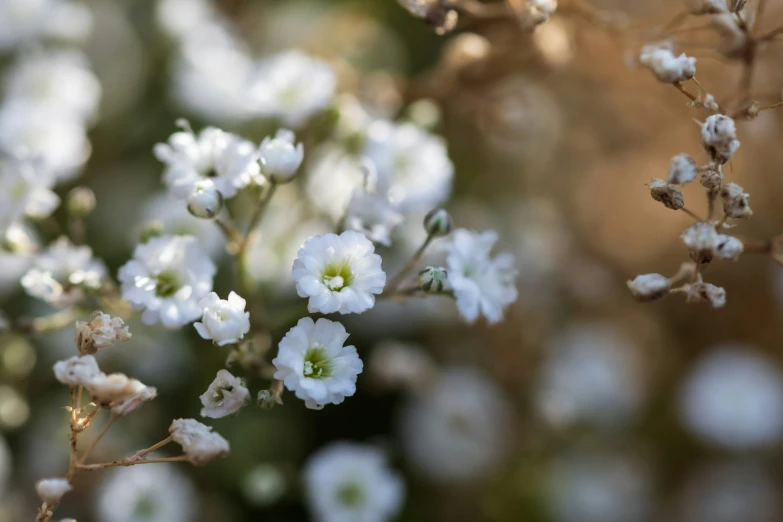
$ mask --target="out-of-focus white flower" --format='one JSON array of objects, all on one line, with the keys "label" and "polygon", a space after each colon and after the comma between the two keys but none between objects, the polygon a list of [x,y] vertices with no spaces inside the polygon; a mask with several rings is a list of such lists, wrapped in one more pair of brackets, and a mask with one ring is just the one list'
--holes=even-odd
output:
[{"label": "out-of-focus white flower", "polygon": [[42,161],[27,157],[5,157],[0,160],[0,232],[4,233],[8,227],[19,222],[23,217],[40,218],[47,217],[56,209],[60,202],[60,198],[51,190],[56,180]]},{"label": "out-of-focus white flower", "polygon": [[656,300],[667,295],[671,287],[671,281],[666,277],[660,274],[655,273],[639,275],[633,281],[627,281],[627,285],[633,296],[638,300],[644,302]]},{"label": "out-of-focus white flower", "polygon": [[470,323],[474,322],[481,313],[490,324],[499,322],[502,318],[505,307],[517,300],[518,294],[514,282],[517,272],[514,266],[514,257],[510,254],[502,254],[490,259],[490,252],[498,237],[497,233],[493,231],[478,233],[463,229],[457,229],[449,246],[447,258],[448,280],[454,290],[460,314]]},{"label": "out-of-focus white flower", "polygon": [[281,498],[286,493],[286,480],[280,468],[272,464],[260,464],[249,471],[245,476],[242,482],[242,489],[245,496],[251,503],[257,506],[269,506]]},{"label": "out-of-focus white flower", "polygon": [[201,248],[193,236],[175,236],[167,235],[151,239],[146,243],[137,245],[133,254],[133,258],[120,268],[118,275],[121,286],[123,298],[129,301],[135,310],[143,310],[142,319],[146,324],[162,323],[166,328],[177,328],[193,321],[203,314],[198,302],[212,291],[213,278],[216,271],[215,265]]},{"label": "out-of-focus white flower", "polygon": [[714,444],[736,449],[743,449],[768,445],[778,440],[783,433],[783,377],[774,362],[741,346],[728,345],[717,348],[698,361],[684,386],[681,402],[683,420],[695,434]]},{"label": "out-of-focus white flower", "polygon": [[347,521],[376,522],[385,522],[392,519],[401,509],[404,499],[404,484],[400,476],[389,468],[384,454],[373,446],[344,442],[336,442],[320,450],[309,459],[305,466],[304,473],[308,502],[315,520],[322,522],[343,522]]},{"label": "out-of-focus white flower", "polygon": [[395,227],[403,222],[403,216],[390,203],[387,197],[380,194],[360,189],[355,189],[348,206],[344,222],[344,228],[362,233],[370,240],[385,246],[391,246],[391,234]]},{"label": "out-of-focus white flower", "polygon": [[101,96],[101,85],[89,67],[86,56],[81,52],[73,50],[64,50],[46,53],[38,52],[23,54],[7,74],[5,85],[5,93],[8,98],[25,99],[35,103],[50,103],[85,123],[96,115]]},{"label": "out-of-focus white flower", "polygon": [[167,143],[155,144],[154,151],[156,157],[165,164],[164,181],[173,195],[187,199],[192,193],[199,181],[209,178],[214,182],[215,186],[225,198],[233,198],[237,192],[251,183],[260,173],[256,148],[252,143],[234,135],[213,127],[207,127],[197,135],[188,130],[177,132],[171,135]]},{"label": "out-of-focus white flower", "polygon": [[229,295],[227,300],[221,300],[216,293],[212,292],[200,301],[199,305],[203,311],[202,322],[195,322],[194,326],[202,338],[211,340],[219,346],[238,343],[250,329],[249,312],[245,312],[246,301],[233,291]]},{"label": "out-of-focus white flower", "polygon": [[201,416],[212,418],[221,418],[235,413],[245,405],[249,398],[249,391],[244,384],[244,381],[234,376],[224,368],[218,371],[215,379],[209,386],[205,393],[200,396],[201,403],[204,407],[201,411]]},{"label": "out-of-focus white flower", "polygon": [[156,8],[156,19],[169,35],[175,38],[185,38],[202,28],[218,22],[222,22],[220,12],[210,0],[158,0]]},{"label": "out-of-focus white flower", "polygon": [[181,446],[189,461],[195,465],[202,465],[216,458],[228,455],[230,448],[228,442],[211,428],[193,419],[175,419],[171,425],[169,431],[174,442]]},{"label": "out-of-focus white flower", "polygon": [[444,370],[433,383],[433,387],[422,396],[413,399],[403,410],[401,431],[404,448],[408,459],[413,467],[432,480],[443,482],[455,481],[462,482],[480,481],[494,471],[507,453],[511,411],[510,406],[494,383],[474,370],[466,368],[450,368]]},{"label": "out-of-focus white flower", "polygon": [[699,282],[685,284],[684,291],[686,295],[686,303],[708,303],[714,308],[720,308],[726,305],[726,293],[725,289],[709,283]]},{"label": "out-of-focus white flower", "polygon": [[343,346],[349,335],[342,324],[322,318],[316,322],[307,317],[299,320],[296,326],[289,330],[279,344],[277,357],[272,361],[277,370],[274,375],[275,379],[282,380],[287,389],[294,392],[297,398],[304,400],[307,407],[311,409],[320,409],[327,404],[341,404],[345,397],[353,396],[356,390],[357,375],[362,372],[363,364],[354,346]]},{"label": "out-of-focus white flower", "polygon": [[146,465],[138,465],[108,473],[97,494],[96,519],[101,522],[192,522],[198,512],[199,498],[189,476],[180,471],[176,466]]},{"label": "out-of-focus white flower", "polygon": [[562,522],[642,522],[648,520],[652,509],[652,487],[648,471],[642,464],[633,459],[618,455],[572,453],[562,458],[553,465],[548,483],[549,501],[555,520]]},{"label": "out-of-focus white flower", "polygon": [[670,168],[668,176],[668,183],[684,185],[694,180],[698,174],[698,167],[694,159],[688,155],[683,153],[673,157],[670,164]]},{"label": "out-of-focus white flower", "polygon": [[23,44],[32,43],[40,39],[49,38],[76,41],[84,40],[89,34],[91,29],[92,19],[89,9],[81,3],[68,0],[4,0],[0,5],[0,49],[8,49]]},{"label": "out-of-focus white flower", "polygon": [[32,296],[53,304],[60,303],[64,291],[63,287],[58,281],[53,278],[51,273],[34,267],[29,270],[21,277],[20,282],[22,286],[28,294]]},{"label": "out-of-focus white flower", "polygon": [[65,478],[53,478],[49,479],[41,479],[36,484],[36,491],[43,502],[51,504],[55,504],[59,502],[62,497],[72,489],[71,485]]},{"label": "out-of-focus white flower", "polygon": [[737,139],[735,121],[731,118],[721,114],[716,114],[710,116],[706,119],[702,128],[702,145],[714,161],[723,164],[729,161],[740,146],[740,141]]},{"label": "out-of-focus white flower", "polygon": [[644,394],[643,373],[638,348],[617,330],[608,325],[598,324],[573,325],[554,341],[542,370],[537,392],[538,408],[548,421],[557,426],[564,426],[582,420],[586,420],[605,427],[612,427],[625,423],[641,404]]},{"label": "out-of-focus white flower", "polygon": [[420,347],[397,341],[390,340],[382,342],[373,349],[369,364],[371,375],[380,382],[383,386],[391,388],[399,387],[408,390],[424,390],[432,378],[437,375],[437,369],[433,361]]},{"label": "out-of-focus white flower", "polygon": [[676,57],[667,41],[662,43],[646,46],[642,48],[639,59],[640,63],[651,70],[661,82],[670,83],[681,82],[689,80],[695,75],[696,69],[696,59],[692,57],[688,57],[684,53]]},{"label": "out-of-focus white flower", "polygon": [[327,143],[316,149],[314,153],[309,153],[306,181],[306,195],[316,208],[328,215],[336,222],[344,216],[354,191],[363,188],[366,174],[360,160],[335,144]]},{"label": "out-of-focus white flower", "polygon": [[373,307],[375,303],[375,295],[382,292],[387,278],[381,266],[382,261],[380,256],[376,254],[373,244],[363,234],[348,230],[339,235],[327,234],[308,239],[299,251],[292,272],[299,297],[309,298],[308,307],[309,312],[333,313],[338,311],[340,314],[361,313]]},{"label": "out-of-focus white flower", "polygon": [[334,97],[337,81],[336,74],[327,62],[310,56],[297,50],[289,50],[266,58],[257,63],[250,82],[250,94],[255,112],[263,117],[275,117],[281,119],[285,125],[296,128],[300,127],[311,116],[327,107]]},{"label": "out-of-focus white flower", "polygon": [[391,203],[404,212],[427,211],[444,202],[450,194],[454,169],[443,139],[409,123],[398,124],[382,120],[378,120],[371,125],[368,132],[368,141],[363,153],[376,166],[378,177],[375,191],[386,195]]},{"label": "out-of-focus white flower", "polygon": [[108,314],[97,312],[91,317],[90,321],[77,321],[75,324],[76,335],[74,340],[80,354],[92,354],[101,349],[112,346],[117,341],[126,342],[132,337],[122,319],[118,317],[112,317]]},{"label": "out-of-focus white flower", "polygon": [[56,379],[62,383],[72,387],[82,385],[87,385],[95,378],[103,374],[99,368],[96,359],[91,355],[85,355],[81,356],[76,356],[65,360],[59,361],[54,365],[54,371]]},{"label": "out-of-focus white flower", "polygon": [[274,183],[285,183],[290,181],[295,177],[304,158],[304,149],[302,143],[295,144],[295,134],[287,129],[279,129],[274,138],[267,137],[263,140],[259,149],[259,156],[262,173]]}]

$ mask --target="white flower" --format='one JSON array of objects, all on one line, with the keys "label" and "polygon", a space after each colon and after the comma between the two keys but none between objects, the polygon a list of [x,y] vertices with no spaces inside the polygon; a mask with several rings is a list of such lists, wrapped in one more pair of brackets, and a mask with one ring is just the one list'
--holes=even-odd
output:
[{"label": "white flower", "polygon": [[437,370],[434,362],[420,347],[397,341],[389,340],[381,343],[373,349],[369,363],[371,375],[383,385],[390,388],[398,387],[413,391],[425,389],[433,377],[437,375]]},{"label": "white flower", "polygon": [[209,386],[205,393],[200,396],[201,403],[204,407],[201,411],[201,416],[212,418],[221,418],[235,413],[247,403],[249,396],[249,390],[244,386],[244,381],[234,376],[226,370],[222,369],[218,371],[215,379]]},{"label": "white flower", "polygon": [[686,56],[683,52],[679,57],[675,56],[670,47],[667,43],[644,46],[640,54],[640,63],[651,70],[661,82],[670,83],[681,82],[689,80],[695,75],[696,58]]},{"label": "white flower", "polygon": [[53,278],[51,273],[37,268],[31,268],[21,277],[20,282],[22,286],[28,294],[32,296],[53,304],[59,304],[63,295],[64,290],[62,285],[58,281]]},{"label": "white flower", "polygon": [[184,452],[187,456],[189,461],[195,465],[202,465],[216,458],[228,455],[230,448],[228,442],[211,428],[193,419],[175,419],[171,425],[169,431],[174,442],[182,446]]},{"label": "white flower", "polygon": [[197,136],[190,130],[180,131],[171,135],[168,142],[156,144],[154,148],[155,156],[166,165],[164,181],[173,195],[184,199],[191,195],[198,182],[210,177],[217,188],[225,198],[233,198],[237,191],[247,186],[259,176],[260,170],[255,146],[250,142],[234,135],[213,127],[209,127],[202,130]]},{"label": "white flower", "polygon": [[742,241],[732,236],[724,235],[718,235],[716,239],[715,255],[723,259],[733,261],[737,261],[739,257],[744,251],[744,246]]},{"label": "white flower", "polygon": [[20,221],[23,217],[44,218],[48,216],[56,209],[60,202],[60,198],[51,190],[55,181],[54,177],[42,161],[29,157],[5,157],[0,160],[0,233],[4,233],[7,228]]},{"label": "white flower", "polygon": [[401,431],[403,447],[407,457],[413,467],[430,479],[441,482],[479,482],[497,469],[508,450],[511,407],[495,384],[477,371],[467,368],[450,368],[443,371],[424,394],[411,400],[403,409]]},{"label": "white flower", "polygon": [[403,222],[403,216],[390,203],[385,196],[360,189],[355,189],[352,196],[347,209],[344,223],[345,229],[361,232],[370,240],[385,246],[391,246],[391,233],[397,225]]},{"label": "white flower", "polygon": [[741,145],[736,135],[736,128],[734,120],[727,116],[720,114],[716,114],[708,117],[705,121],[701,131],[702,145],[714,161],[723,164],[729,161]]},{"label": "white flower", "polygon": [[497,323],[502,319],[504,308],[515,301],[519,295],[513,281],[517,273],[514,267],[514,257],[510,254],[502,254],[490,259],[490,251],[499,237],[495,231],[487,231],[481,234],[463,229],[457,229],[454,234],[448,249],[447,261],[448,281],[454,290],[460,314],[469,322],[474,322],[481,313],[489,323]]},{"label": "white flower", "polygon": [[373,446],[344,442],[336,442],[318,451],[305,464],[304,477],[309,505],[315,520],[322,522],[385,522],[391,520],[401,509],[404,499],[404,484],[400,476],[389,468],[384,454]]},{"label": "white flower", "polygon": [[337,82],[336,75],[328,63],[319,59],[309,56],[297,50],[288,50],[264,59],[258,63],[252,77],[250,88],[250,93],[255,111],[262,116],[280,118],[285,125],[298,128],[311,116],[327,107],[333,99]]},{"label": "white flower", "polygon": [[96,504],[97,508],[96,521],[104,522],[192,522],[197,515],[199,508],[199,498],[189,476],[181,471],[175,466],[149,465],[138,465],[109,472],[97,492]]},{"label": "white flower", "polygon": [[299,251],[293,266],[292,274],[296,282],[297,293],[301,297],[309,297],[308,308],[310,312],[332,313],[337,312],[341,314],[361,313],[373,307],[375,303],[375,294],[382,293],[386,280],[386,275],[381,267],[381,257],[375,253],[373,244],[363,235],[354,231],[346,231],[339,235],[329,234],[313,237],[307,240]]},{"label": "white flower", "polygon": [[715,444],[736,449],[745,449],[773,444],[783,435],[783,376],[774,362],[741,346],[722,346],[704,356],[696,365],[684,386],[681,404],[684,421],[695,434]]},{"label": "white flower", "polygon": [[146,324],[154,324],[160,322],[167,328],[177,328],[195,320],[203,314],[198,302],[211,291],[216,266],[203,251],[193,236],[173,236],[167,235],[151,239],[146,243],[137,245],[133,254],[133,258],[120,268],[118,275],[121,286],[123,298],[127,299],[135,310],[143,310],[142,319]]},{"label": "white flower", "polygon": [[125,398],[114,402],[111,406],[112,415],[119,417],[125,417],[143,405],[144,402],[151,400],[157,397],[157,388],[146,386],[138,381],[134,380],[135,386],[135,393],[131,394]]},{"label": "white flower", "polygon": [[53,38],[80,41],[87,37],[91,29],[91,15],[87,6],[80,3],[67,0],[4,0],[0,5],[0,49],[8,49],[21,44],[32,43],[41,38]]},{"label": "white flower", "polygon": [[638,300],[643,302],[655,300],[667,295],[671,287],[671,281],[666,277],[660,274],[652,273],[637,276],[633,281],[627,281],[627,285],[634,297]]},{"label": "white flower", "polygon": [[91,355],[84,355],[82,356],[76,356],[65,360],[59,361],[53,367],[56,379],[62,383],[72,387],[82,385],[87,385],[95,378],[103,374],[99,368],[96,359]]},{"label": "white flower", "polygon": [[221,300],[214,291],[198,302],[203,312],[202,321],[194,323],[195,328],[203,339],[210,339],[219,346],[240,342],[245,334],[247,334],[250,328],[249,312],[245,312],[246,301],[233,291],[229,295],[227,300]]},{"label": "white flower", "polygon": [[369,128],[367,145],[362,153],[376,166],[378,177],[376,191],[386,195],[391,203],[404,212],[427,211],[444,202],[450,195],[454,168],[448,154],[444,140],[410,123],[395,124],[391,122],[381,120],[373,123]]},{"label": "white flower", "polygon": [[327,404],[341,404],[345,397],[353,396],[356,390],[357,375],[362,372],[363,364],[354,346],[343,346],[349,335],[342,324],[322,318],[315,322],[310,318],[301,318],[279,343],[278,355],[272,362],[277,370],[274,375],[275,379],[282,380],[287,389],[294,392],[298,398],[304,400],[307,407],[311,409],[320,409]]},{"label": "white flower", "polygon": [[295,144],[295,134],[287,129],[279,129],[274,138],[267,137],[263,140],[259,149],[259,156],[263,174],[274,183],[286,183],[294,178],[304,158],[304,149],[301,143]]},{"label": "white flower", "polygon": [[157,393],[155,388],[146,386],[138,380],[130,378],[121,373],[104,374],[100,373],[85,384],[92,397],[93,401],[106,407],[111,407],[113,413],[119,416],[125,416],[139,407],[142,402],[155,398]]},{"label": "white flower", "polygon": [[680,237],[688,248],[692,260],[698,263],[707,263],[713,258],[715,249],[718,242],[718,234],[715,229],[715,226],[709,223],[695,223],[684,230]]},{"label": "white flower", "polygon": [[306,193],[308,198],[318,210],[326,214],[336,222],[344,216],[349,203],[355,189],[361,189],[365,183],[366,173],[363,169],[362,162],[355,156],[347,153],[343,148],[335,144],[327,142],[308,155],[306,182]]},{"label": "white flower", "polygon": [[712,284],[700,282],[685,284],[684,289],[686,296],[686,303],[708,303],[714,308],[720,308],[726,305],[726,293],[724,288],[716,286]]},{"label": "white flower", "polygon": [[684,185],[694,180],[698,174],[698,166],[693,158],[686,154],[680,154],[672,158],[668,178],[668,183]]},{"label": "white flower", "polygon": [[50,504],[58,504],[62,496],[71,491],[72,488],[70,482],[63,478],[40,479],[36,484],[36,491],[43,502]]},{"label": "white flower", "polygon": [[720,194],[723,203],[723,207],[725,215],[732,218],[747,219],[753,214],[748,202],[749,194],[745,193],[742,187],[735,183],[727,183],[722,188]]},{"label": "white flower", "polygon": [[117,341],[126,342],[132,337],[122,319],[118,317],[112,317],[108,314],[98,312],[91,317],[89,322],[77,321],[75,325],[76,332],[75,343],[81,354],[88,354],[95,353],[100,349],[112,346]]}]

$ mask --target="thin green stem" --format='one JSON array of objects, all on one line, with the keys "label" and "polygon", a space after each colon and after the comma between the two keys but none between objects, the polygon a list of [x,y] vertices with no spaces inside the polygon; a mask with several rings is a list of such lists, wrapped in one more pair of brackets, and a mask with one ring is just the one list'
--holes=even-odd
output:
[{"label": "thin green stem", "polygon": [[391,295],[395,295],[398,288],[404,279],[418,264],[424,252],[434,238],[435,236],[429,233],[425,240],[405,266],[392,279],[387,286],[382,295],[388,296]]}]

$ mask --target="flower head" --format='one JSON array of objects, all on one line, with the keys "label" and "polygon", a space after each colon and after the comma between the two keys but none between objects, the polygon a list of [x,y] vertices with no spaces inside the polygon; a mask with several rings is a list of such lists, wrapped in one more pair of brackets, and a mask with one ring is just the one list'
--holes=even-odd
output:
[{"label": "flower head", "polygon": [[60,202],[60,198],[51,190],[55,182],[54,176],[42,161],[27,157],[12,157],[0,159],[0,233],[4,233],[7,228],[20,221],[23,217],[44,218],[48,216],[56,209]]},{"label": "flower head", "polygon": [[171,425],[169,431],[173,440],[182,447],[190,462],[196,465],[202,465],[216,458],[228,455],[230,448],[229,443],[211,428],[193,419],[175,419]]},{"label": "flower head", "polygon": [[72,387],[82,385],[86,385],[96,377],[103,374],[99,368],[96,359],[91,355],[82,355],[59,361],[53,367],[56,379],[62,383]]},{"label": "flower head", "polygon": [[245,312],[246,301],[233,291],[229,295],[227,300],[221,300],[214,291],[198,302],[203,312],[202,321],[194,323],[194,326],[202,338],[212,340],[216,344],[220,346],[237,343],[242,340],[243,336],[250,330],[249,312]]},{"label": "flower head", "polygon": [[108,315],[101,312],[96,312],[88,322],[81,321],[77,321],[75,325],[76,332],[75,343],[78,349],[81,354],[90,354],[95,353],[100,349],[112,346],[117,341],[124,342],[130,340],[131,336],[126,325],[121,318]]},{"label": "flower head", "polygon": [[51,504],[55,504],[59,502],[62,496],[69,492],[72,488],[70,482],[63,478],[40,479],[36,484],[36,491],[43,502]]},{"label": "flower head", "polygon": [[274,183],[286,183],[295,177],[304,157],[304,151],[302,143],[295,144],[295,134],[287,129],[279,129],[274,138],[266,137],[259,148],[259,157],[263,174]]},{"label": "flower head", "polygon": [[671,281],[666,277],[660,274],[655,273],[638,275],[633,281],[627,281],[627,285],[633,296],[638,300],[643,302],[656,300],[667,295],[671,287]]},{"label": "flower head", "polygon": [[375,303],[375,294],[382,293],[387,278],[381,267],[382,260],[375,252],[373,244],[363,235],[354,231],[346,231],[339,235],[327,234],[309,238],[299,251],[293,266],[293,276],[296,281],[297,292],[300,297],[309,297],[308,308],[310,312],[332,313],[337,312],[341,314],[361,313],[373,307]]},{"label": "flower head", "polygon": [[717,114],[709,116],[702,127],[702,145],[714,161],[720,164],[723,164],[729,161],[740,146],[740,141],[737,139],[735,121],[731,118],[721,114]]},{"label": "flower head", "polygon": [[364,367],[354,346],[343,346],[349,335],[342,324],[322,318],[315,322],[310,318],[303,318],[280,340],[278,355],[272,362],[277,370],[274,375],[275,379],[282,380],[287,389],[294,392],[298,398],[304,400],[308,408],[320,409],[327,404],[340,404],[346,398],[355,394],[357,377]]},{"label": "flower head", "polygon": [[200,396],[201,403],[204,407],[201,411],[201,416],[212,418],[221,418],[235,413],[248,402],[249,392],[245,386],[243,380],[236,377],[226,370],[222,369],[218,371],[215,379],[209,386],[205,393]]},{"label": "flower head", "polygon": [[645,46],[642,50],[639,59],[641,64],[650,69],[661,82],[670,83],[682,82],[691,79],[695,75],[696,69],[696,59],[692,57],[688,57],[684,53],[679,56],[675,56],[667,42],[658,44]]}]

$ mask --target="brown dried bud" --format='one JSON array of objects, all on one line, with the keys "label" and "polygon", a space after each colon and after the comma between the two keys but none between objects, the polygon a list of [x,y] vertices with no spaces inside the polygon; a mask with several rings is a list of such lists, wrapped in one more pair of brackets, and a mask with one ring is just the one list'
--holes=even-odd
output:
[{"label": "brown dried bud", "polygon": [[701,173],[700,182],[702,186],[704,186],[708,193],[712,197],[716,197],[720,190],[724,177],[723,173],[719,170],[710,169]]},{"label": "brown dried bud", "polygon": [[653,178],[649,185],[651,195],[653,199],[662,203],[668,208],[675,210],[678,210],[684,207],[684,199],[682,194],[678,188],[661,179]]},{"label": "brown dried bud", "polygon": [[714,308],[720,308],[724,306],[726,302],[726,294],[725,289],[708,283],[700,282],[691,284],[684,286],[687,303],[708,303]]},{"label": "brown dried bud", "polygon": [[681,238],[688,248],[692,260],[697,263],[709,263],[713,258],[718,239],[718,235],[715,228],[712,224],[700,222],[690,226],[681,234]]},{"label": "brown dried bud", "polygon": [[749,194],[743,192],[743,188],[735,183],[728,183],[721,189],[721,197],[723,201],[723,206],[725,214],[729,217],[733,218],[746,219],[753,215],[748,202]]}]

